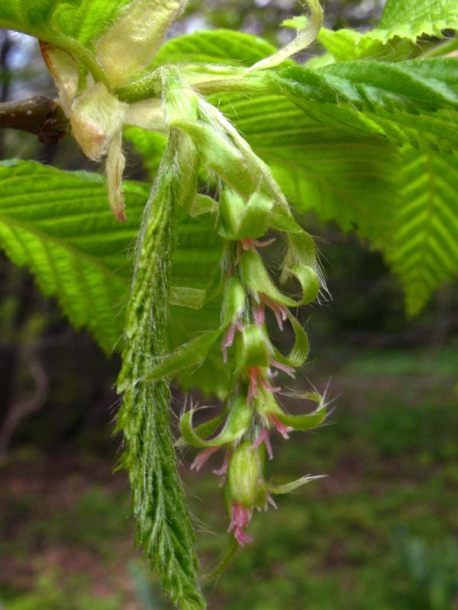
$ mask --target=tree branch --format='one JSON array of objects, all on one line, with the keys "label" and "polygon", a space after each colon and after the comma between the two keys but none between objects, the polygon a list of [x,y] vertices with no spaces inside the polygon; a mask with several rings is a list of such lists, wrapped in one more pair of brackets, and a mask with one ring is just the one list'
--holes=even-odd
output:
[{"label": "tree branch", "polygon": [[37,135],[40,142],[50,144],[56,144],[65,136],[68,125],[68,121],[58,101],[53,99],[42,96],[35,96],[31,98],[4,103],[0,103],[0,128],[10,128],[22,130]]}]

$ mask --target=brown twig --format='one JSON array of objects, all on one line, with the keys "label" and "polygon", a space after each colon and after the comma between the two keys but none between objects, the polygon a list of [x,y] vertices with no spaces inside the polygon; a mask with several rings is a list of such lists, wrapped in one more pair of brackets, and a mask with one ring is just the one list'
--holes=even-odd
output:
[{"label": "brown twig", "polygon": [[0,128],[10,128],[22,130],[37,135],[40,142],[51,144],[56,144],[65,136],[68,125],[68,121],[58,101],[53,99],[42,96],[35,96],[30,98],[11,102],[0,103]]}]

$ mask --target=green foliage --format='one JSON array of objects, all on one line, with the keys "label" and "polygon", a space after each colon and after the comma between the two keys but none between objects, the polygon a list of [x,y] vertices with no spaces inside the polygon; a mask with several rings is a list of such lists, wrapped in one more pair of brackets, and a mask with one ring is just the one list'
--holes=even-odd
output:
[{"label": "green foliage", "polygon": [[458,580],[457,576],[458,564],[458,548],[454,539],[450,538],[440,545],[430,545],[423,539],[410,535],[405,531],[401,531],[396,541],[398,549],[399,557],[404,565],[412,583],[410,590],[403,596],[409,607],[428,610],[447,610],[453,606],[458,590]]},{"label": "green foliage", "polygon": [[[80,172],[68,173],[33,162],[9,161],[0,163],[0,177],[2,184],[0,199],[0,239],[2,247],[15,264],[28,266],[35,276],[40,287],[46,295],[57,298],[61,307],[76,328],[87,327],[108,354],[119,344],[124,327],[124,313],[132,276],[133,258],[132,250],[149,188],[141,183],[125,183],[124,187],[129,208],[129,222],[122,224],[117,223],[106,206],[106,187],[101,176]],[[185,283],[192,288],[205,287],[219,260],[219,253],[201,247],[207,240],[216,247],[219,238],[208,240],[208,229],[200,222],[183,218],[179,230],[179,245],[174,254],[174,281],[180,285]],[[189,333],[202,328],[192,311],[174,307],[175,316],[171,336],[173,346],[182,341],[186,326]],[[190,314],[183,320],[183,312]]]},{"label": "green foliage", "polygon": [[181,189],[180,182],[183,167],[176,163],[176,148],[179,144],[179,134],[172,134],[148,203],[145,210],[141,233],[138,241],[132,293],[127,312],[126,331],[127,340],[123,352],[123,363],[118,382],[118,391],[123,393],[123,402],[118,417],[118,429],[123,430],[126,446],[121,464],[128,469],[133,492],[133,512],[137,520],[137,540],[143,547],[147,556],[160,573],[165,587],[175,603],[184,608],[197,609],[205,606],[197,586],[197,560],[194,549],[194,537],[178,475],[169,418],[169,388],[164,377],[153,382],[147,379],[148,374],[156,361],[167,353],[167,322],[175,217],[182,198],[188,194]]},{"label": "green foliage", "polygon": [[456,194],[458,187],[458,156],[406,148],[401,155],[403,170],[399,176],[400,205],[396,211],[395,220],[399,228],[392,248],[387,250],[388,258],[394,270],[400,278],[405,290],[407,311],[413,316],[423,308],[431,293],[446,281],[453,279],[458,268],[458,210]]},{"label": "green foliage", "polygon": [[[362,62],[345,62],[315,70],[304,67],[292,66],[281,71],[273,77],[282,89],[308,116],[317,121],[355,135],[380,135],[399,146],[409,144],[415,147],[430,147],[434,150],[442,150],[450,153],[458,148],[458,88],[456,82],[456,59],[434,59],[417,62],[402,62],[395,64],[366,61]],[[448,129],[444,131],[444,119]]]},{"label": "green foliage", "polygon": [[416,38],[424,34],[432,36],[441,36],[441,30],[458,28],[458,8],[454,0],[436,0],[432,3],[428,0],[405,0],[401,2],[394,0],[387,0],[379,26],[380,30],[386,30],[382,35],[376,30],[371,36],[387,41],[395,37],[409,39],[414,42]]},{"label": "green foliage", "polygon": [[266,57],[275,51],[274,47],[261,38],[234,31],[224,30],[202,31],[192,35],[184,35],[167,41],[161,48],[156,56],[152,67],[168,64],[177,64],[187,61],[191,58],[193,63],[210,63],[249,67],[254,63]]},{"label": "green foliage", "polygon": [[[2,188],[0,195],[0,239],[3,248],[14,263],[29,266],[45,294],[56,297],[63,310],[77,328],[87,326],[105,350],[110,352],[122,334],[123,324],[122,312],[132,272],[131,262],[126,254],[137,230],[139,220],[121,226],[106,210],[106,190],[103,180],[95,175],[66,173],[34,162],[2,162],[0,169]],[[132,205],[132,211],[137,210],[137,220],[147,192],[142,185],[127,186],[127,196]]]},{"label": "green foliage", "polygon": [[38,578],[35,586],[35,590],[31,593],[22,595],[11,601],[6,602],[4,606],[5,610],[37,610],[40,608],[47,608],[47,610],[59,610],[64,606],[70,610],[85,610],[90,607],[93,610],[119,610],[121,601],[119,596],[115,594],[102,599],[100,597],[88,594],[84,589],[86,584],[84,579],[75,579],[66,585],[66,591],[62,593],[62,574],[57,570]]},{"label": "green foliage", "polygon": [[[184,415],[183,436],[205,450],[224,449],[231,481],[225,492],[231,522],[229,530],[241,546],[251,540],[245,532],[255,508],[262,508],[271,493],[283,493],[310,479],[305,476],[287,485],[274,486],[264,480],[264,447],[271,456],[269,433],[277,431],[286,439],[293,429],[306,430],[324,421],[326,401],[315,392],[303,396],[320,406],[313,414],[287,415],[275,397],[282,387],[272,384],[273,368],[292,376],[308,354],[308,338],[289,308],[311,303],[324,288],[312,240],[296,222],[281,187],[299,211],[314,210],[321,219],[355,231],[382,251],[403,284],[409,313],[417,313],[438,286],[458,272],[458,228],[456,151],[458,147],[458,93],[455,58],[409,60],[418,37],[458,27],[458,10],[454,1],[387,1],[379,29],[363,34],[322,32],[321,42],[332,54],[299,67],[288,58],[314,41],[323,17],[318,0],[307,0],[312,15],[294,41],[278,52],[257,37],[222,31],[185,36],[161,46],[167,29],[185,8],[186,0],[136,0],[111,3],[101,0],[27,2],[12,0],[0,7],[0,25],[38,36],[46,45],[44,52],[74,134],[85,153],[96,162],[106,155],[106,182],[111,208],[119,220],[125,220],[124,197],[131,221],[119,226],[102,209],[105,183],[90,174],[71,174],[29,163],[7,162],[0,167],[4,188],[0,196],[0,242],[14,263],[29,265],[45,293],[56,296],[75,327],[87,326],[107,352],[120,342],[123,362],[117,388],[124,397],[117,424],[126,439],[122,464],[129,469],[138,539],[175,603],[182,608],[205,608],[198,585],[193,533],[178,475],[169,419],[169,377],[226,398],[223,431],[211,440]],[[140,214],[147,191],[143,184],[121,184],[125,161],[122,148],[123,128],[135,147],[149,157],[145,167],[156,177],[141,223]],[[295,344],[286,357],[271,342],[264,314],[268,308],[282,331],[284,321],[292,328]],[[282,245],[280,269],[268,269],[259,249],[270,245],[270,231]],[[285,292],[285,280],[295,281],[299,297]],[[137,234],[134,265],[125,256]],[[209,454],[193,463],[199,469]]]},{"label": "green foliage", "polygon": [[129,4],[132,0],[121,0],[114,3],[108,3],[103,0],[37,0],[33,2],[26,0],[8,0],[8,2],[3,2],[0,8],[0,26],[21,31],[39,36],[41,40],[53,42],[60,36],[67,36],[86,44],[98,38],[108,29],[125,6]]},{"label": "green foliage", "polygon": [[379,26],[373,30],[363,33],[348,29],[333,31],[322,28],[318,38],[320,42],[332,55],[336,61],[347,61],[366,58],[382,61],[398,61],[410,56],[414,57],[420,53],[424,45],[420,44],[418,38],[424,36],[432,36],[441,38],[444,30],[452,30],[458,28],[458,9],[454,0],[440,0],[432,2],[428,0],[399,2],[398,0],[388,0],[385,6]]}]

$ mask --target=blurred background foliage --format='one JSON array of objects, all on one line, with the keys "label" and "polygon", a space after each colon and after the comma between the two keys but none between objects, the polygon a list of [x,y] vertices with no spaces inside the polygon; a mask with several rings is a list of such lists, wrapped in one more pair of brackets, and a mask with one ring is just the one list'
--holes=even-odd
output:
[{"label": "blurred background foliage", "polygon": [[[334,225],[323,226],[310,214],[302,220],[317,239],[333,300],[299,313],[311,337],[311,359],[303,374],[322,391],[329,381],[335,408],[328,425],[309,437],[296,436],[287,447],[277,445],[274,477],[326,473],[330,476],[282,502],[278,512],[271,510],[253,524],[255,543],[242,551],[220,583],[206,585],[211,608],[266,610],[281,608],[323,610],[339,608],[437,610],[458,609],[458,515],[456,511],[458,484],[458,353],[458,285],[445,285],[420,315],[410,321],[404,314],[402,295],[379,254],[371,251],[353,235],[343,235]],[[86,332],[75,332],[60,313],[55,302],[42,298],[27,270],[14,267],[0,253],[0,607],[8,610],[69,609],[168,609],[154,582],[145,573],[132,546],[128,486],[123,474],[111,475],[121,440],[110,435],[118,401],[113,386],[119,366],[118,358],[105,356]],[[295,0],[192,0],[184,18],[174,26],[173,35],[198,29],[227,27],[261,35],[277,45],[286,42],[292,31],[277,28],[280,21],[299,12]],[[0,32],[0,102],[37,94],[54,95],[51,81],[34,40],[5,31]],[[214,476],[187,473],[190,455],[184,455],[183,472],[194,511],[200,520],[198,527],[204,569],[209,569],[224,546],[225,517]],[[83,157],[69,134],[58,146],[39,143],[34,136],[11,130],[0,131],[0,158],[33,159],[62,168],[100,170]],[[376,21],[383,4],[382,0],[329,0],[325,3],[327,27],[369,28]],[[128,177],[139,180],[145,175],[140,160],[130,152]],[[184,398],[176,388],[174,405],[177,412],[183,408]]]}]

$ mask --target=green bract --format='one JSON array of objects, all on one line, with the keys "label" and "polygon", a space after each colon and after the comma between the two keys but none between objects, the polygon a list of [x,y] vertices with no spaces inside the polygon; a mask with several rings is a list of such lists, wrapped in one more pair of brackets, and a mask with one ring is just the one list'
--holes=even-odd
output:
[{"label": "green bract", "polygon": [[274,301],[286,307],[291,307],[308,304],[317,298],[320,288],[320,284],[316,271],[307,265],[294,265],[286,271],[297,278],[302,288],[302,295],[297,301],[285,295],[276,287],[265,268],[263,261],[258,253],[254,251],[247,251],[242,253],[242,275],[246,284],[250,290],[256,293],[262,293]]},{"label": "green bract", "polygon": [[255,238],[262,237],[266,232],[269,226],[269,218],[274,202],[266,196],[261,193],[254,192],[245,203],[241,195],[227,188],[223,193],[220,199],[220,225],[219,234],[224,238],[229,240],[238,241],[248,238]]},{"label": "green bract", "polygon": [[250,441],[243,441],[237,448],[232,455],[229,467],[225,492],[228,503],[236,503],[241,505],[244,509],[263,508],[267,501],[267,492],[263,474],[263,458],[259,450],[253,450]]},{"label": "green bract", "polygon": [[213,425],[217,428],[221,422],[221,417],[217,417],[203,425],[196,428],[192,427],[192,418],[197,409],[189,410],[180,420],[180,427],[183,440],[194,447],[203,448],[222,446],[240,439],[247,430],[251,422],[252,412],[244,397],[238,397],[228,406],[228,415],[223,429],[218,435],[210,439],[205,439],[203,435],[214,433]]},{"label": "green bract", "polygon": [[235,363],[237,371],[243,371],[253,367],[269,367],[270,361],[270,345],[266,336],[262,329],[257,325],[246,325],[237,336],[235,354]]},{"label": "green bract", "polygon": [[225,290],[222,313],[222,322],[223,328],[226,328],[229,324],[234,323],[241,317],[246,307],[246,293],[242,281],[237,277],[230,277],[225,286]]}]

